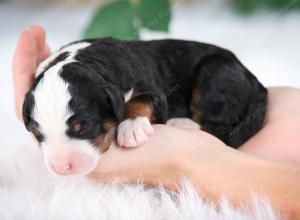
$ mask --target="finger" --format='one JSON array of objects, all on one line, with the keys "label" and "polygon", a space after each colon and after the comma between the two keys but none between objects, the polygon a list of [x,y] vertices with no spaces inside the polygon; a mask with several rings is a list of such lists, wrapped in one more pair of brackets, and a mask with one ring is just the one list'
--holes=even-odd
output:
[{"label": "finger", "polygon": [[98,164],[94,171],[88,175],[88,177],[100,182],[111,183],[109,182],[126,183],[130,183],[134,184],[140,181],[144,174],[144,167],[145,159],[139,158],[141,154],[145,156],[145,152],[141,152],[141,148],[137,148],[129,150],[119,147],[116,142],[113,142],[109,148],[106,152],[102,154]]},{"label": "finger", "polygon": [[51,53],[51,52],[47,44],[46,43],[46,34],[44,30],[41,26],[37,25],[32,25],[28,30],[30,33],[34,35],[37,41],[38,52],[39,62],[40,62],[47,58]]},{"label": "finger", "polygon": [[22,119],[22,107],[25,95],[30,88],[35,75],[35,73],[38,63],[38,55],[37,42],[35,38],[32,34],[25,30],[20,36],[17,45],[13,61],[13,78],[15,98],[15,103],[16,113],[19,119]]},{"label": "finger", "polygon": [[46,42],[45,45],[44,49],[41,54],[40,59],[40,61],[42,61],[49,57],[51,55],[51,51],[48,45],[47,44]]}]

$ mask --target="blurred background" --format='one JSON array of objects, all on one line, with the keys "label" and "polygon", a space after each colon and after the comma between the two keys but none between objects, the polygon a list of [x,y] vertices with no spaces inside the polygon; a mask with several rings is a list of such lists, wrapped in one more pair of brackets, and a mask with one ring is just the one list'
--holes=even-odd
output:
[{"label": "blurred background", "polygon": [[15,117],[13,103],[11,68],[12,58],[19,33],[33,24],[38,24],[44,27],[47,32],[47,40],[53,51],[71,41],[87,37],[91,38],[95,37],[112,36],[122,39],[144,39],[177,38],[201,41],[219,45],[232,50],[247,67],[267,86],[289,86],[300,87],[300,0],[125,0],[119,1],[71,0],[0,0],[0,107],[0,147],[10,148],[17,144],[27,146],[33,142],[21,123]]}]

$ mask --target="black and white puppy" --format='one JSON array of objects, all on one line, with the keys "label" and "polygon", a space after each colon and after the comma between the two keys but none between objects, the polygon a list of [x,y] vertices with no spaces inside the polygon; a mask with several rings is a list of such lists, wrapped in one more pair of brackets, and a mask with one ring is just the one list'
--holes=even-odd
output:
[{"label": "black and white puppy", "polygon": [[[56,174],[65,175],[86,175],[94,169],[100,157],[102,152],[106,151],[116,136],[119,145],[125,147],[133,147],[143,144],[153,132],[152,123],[165,123],[170,118],[169,124],[179,124],[174,118],[190,118],[200,128],[216,136],[232,147],[238,147],[257,132],[262,126],[266,110],[267,100],[267,91],[231,52],[215,46],[196,42],[177,40],[139,41],[121,41],[109,38],[91,40],[74,42],[64,47],[40,64],[32,88],[26,96],[23,108],[23,117],[26,128],[33,133],[40,144],[47,167]],[[191,124],[186,120],[182,119],[183,124]]]}]

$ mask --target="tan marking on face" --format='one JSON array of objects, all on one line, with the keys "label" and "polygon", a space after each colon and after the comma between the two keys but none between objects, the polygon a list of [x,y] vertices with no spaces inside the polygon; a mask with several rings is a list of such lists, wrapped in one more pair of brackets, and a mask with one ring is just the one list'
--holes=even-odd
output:
[{"label": "tan marking on face", "polygon": [[74,132],[78,133],[84,129],[85,128],[85,124],[86,123],[82,122],[78,121],[80,122],[75,122],[71,124],[70,129],[71,130]]},{"label": "tan marking on face", "polygon": [[33,129],[32,132],[32,133],[35,137],[36,139],[40,139],[42,136],[41,132],[37,129]]},{"label": "tan marking on face", "polygon": [[75,132],[79,132],[82,128],[82,127],[81,123],[76,123],[73,125],[73,129]]},{"label": "tan marking on face", "polygon": [[115,123],[111,121],[106,121],[108,122],[104,122],[102,126],[103,126],[103,128],[106,132],[106,133],[103,137],[102,141],[99,146],[102,153],[108,150],[109,147],[113,141],[115,137]]},{"label": "tan marking on face", "polygon": [[115,123],[110,121],[106,121],[108,122],[104,122],[102,126],[105,131],[109,131],[111,129],[115,126]]},{"label": "tan marking on face", "polygon": [[109,147],[113,141],[115,137],[115,124],[112,122],[105,122],[103,125],[103,129],[107,132],[97,137],[95,141],[96,144],[99,148],[101,153],[102,153],[106,152],[109,148]]},{"label": "tan marking on face", "polygon": [[190,110],[192,114],[192,120],[200,124],[202,116],[202,112],[201,111],[197,106],[198,106],[201,99],[201,93],[199,88],[194,88],[192,92],[192,96],[190,106]]}]

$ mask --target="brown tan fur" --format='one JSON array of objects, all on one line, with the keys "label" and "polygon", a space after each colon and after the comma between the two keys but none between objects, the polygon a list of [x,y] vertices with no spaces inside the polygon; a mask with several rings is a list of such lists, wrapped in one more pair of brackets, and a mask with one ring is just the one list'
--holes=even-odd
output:
[{"label": "brown tan fur", "polygon": [[151,106],[148,104],[136,99],[133,99],[126,103],[125,108],[125,118],[130,118],[132,119],[138,117],[145,117],[149,118],[150,121],[154,121],[155,119],[153,115],[153,111]]},{"label": "brown tan fur", "polygon": [[115,123],[108,121],[109,122],[104,122],[103,127],[102,125],[103,129],[107,132],[104,134],[103,134],[96,138],[95,142],[96,144],[99,148],[101,153],[102,153],[106,152],[109,148],[109,147],[113,141],[115,137]]},{"label": "brown tan fur", "polygon": [[192,92],[192,97],[190,106],[190,110],[192,114],[192,117],[193,121],[197,122],[199,124],[201,123],[202,113],[197,106],[198,102],[199,103],[201,99],[201,93],[199,89],[198,88],[194,88]]}]

